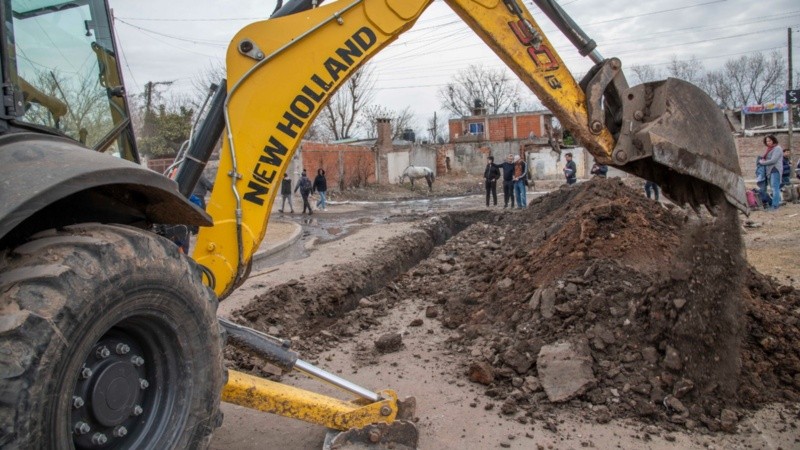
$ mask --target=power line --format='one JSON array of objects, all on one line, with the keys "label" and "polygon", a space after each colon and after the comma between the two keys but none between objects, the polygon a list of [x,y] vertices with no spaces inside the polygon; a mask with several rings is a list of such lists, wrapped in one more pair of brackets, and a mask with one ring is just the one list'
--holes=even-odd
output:
[{"label": "power line", "polygon": [[[740,36],[762,33],[767,31],[760,31],[756,33],[738,34],[734,35],[684,43],[673,43],[665,47],[648,47],[647,49],[622,51],[614,52],[614,54],[631,54],[639,51],[643,52],[656,49],[675,47],[683,45],[688,45],[710,41],[734,38]],[[701,29],[720,29],[740,27],[745,25],[762,22],[778,16],[782,16],[782,18],[790,18],[800,14],[800,11],[791,11],[791,12],[769,16],[762,16],[754,20],[746,22],[742,22],[716,27],[698,27]],[[389,56],[380,60],[381,61],[399,62],[411,58],[416,58],[424,53],[415,53],[414,49],[410,49],[402,54]],[[470,47],[480,46],[482,43],[475,42],[457,47],[447,46],[445,51],[461,50]],[[650,36],[635,40],[620,39],[607,42],[624,41],[628,43],[645,42],[650,41]],[[421,50],[427,55],[437,53],[437,46],[428,46]],[[565,61],[572,60],[581,60],[581,58],[575,57],[570,57],[566,58],[562,57]],[[683,30],[673,30],[660,33],[667,35],[672,32],[677,32]]]},{"label": "power line", "polygon": [[226,48],[229,42],[229,41],[222,42],[222,41],[207,40],[192,38],[186,38],[174,35],[167,34],[135,25],[118,18],[114,19],[119,22],[141,31],[172,39],[191,43],[199,45],[206,45]]},{"label": "power line", "polygon": [[152,36],[150,32],[130,24],[121,20],[117,19],[117,21],[135,29],[136,29],[152,39],[165,45],[190,53],[208,57],[220,59],[218,55],[211,55],[199,52],[181,47],[168,42],[157,38]]},{"label": "power line", "polygon": [[229,18],[146,18],[124,17],[116,17],[120,19],[136,21],[147,21],[170,22],[213,22],[236,21],[258,21],[268,19],[269,18],[265,16],[260,17],[251,17]]}]

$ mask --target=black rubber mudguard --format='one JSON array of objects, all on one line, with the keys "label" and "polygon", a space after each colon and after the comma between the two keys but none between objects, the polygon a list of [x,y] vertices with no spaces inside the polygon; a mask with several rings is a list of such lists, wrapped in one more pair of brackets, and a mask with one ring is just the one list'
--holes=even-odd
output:
[{"label": "black rubber mudguard", "polygon": [[202,210],[179,194],[176,183],[162,175],[131,162],[84,148],[80,144],[65,138],[25,132],[0,136],[0,241],[13,232],[27,234],[48,228],[88,222],[109,222],[139,225],[150,223],[179,224],[207,226],[212,224],[211,218]]}]

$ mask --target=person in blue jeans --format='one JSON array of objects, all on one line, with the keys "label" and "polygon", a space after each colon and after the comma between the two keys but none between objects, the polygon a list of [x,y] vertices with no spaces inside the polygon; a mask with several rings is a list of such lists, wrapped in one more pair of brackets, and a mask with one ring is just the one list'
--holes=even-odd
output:
[{"label": "person in blue jeans", "polygon": [[778,144],[777,138],[773,135],[769,135],[764,138],[764,143],[767,147],[763,157],[759,158],[758,163],[765,167],[768,181],[772,191],[772,209],[776,209],[780,206],[781,200],[781,186],[783,163],[783,150]]},{"label": "person in blue jeans", "polygon": [[758,193],[760,201],[764,208],[769,208],[772,202],[772,199],[769,194],[767,188],[769,181],[767,176],[766,167],[760,164],[761,157],[757,157],[755,174]]},{"label": "person in blue jeans", "polygon": [[319,209],[324,210],[326,209],[326,203],[327,181],[325,177],[325,170],[320,168],[317,175],[314,180],[313,187],[314,191],[319,192],[320,197],[316,205]]},{"label": "person in blue jeans", "polygon": [[527,206],[526,194],[527,186],[527,165],[521,158],[519,155],[514,155],[513,187],[517,205],[517,208],[523,208]]}]

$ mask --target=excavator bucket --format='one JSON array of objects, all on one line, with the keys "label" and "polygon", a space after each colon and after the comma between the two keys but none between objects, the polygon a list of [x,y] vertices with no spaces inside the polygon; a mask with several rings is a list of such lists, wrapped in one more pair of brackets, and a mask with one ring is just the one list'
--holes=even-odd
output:
[{"label": "excavator bucket", "polygon": [[622,110],[623,118],[617,143],[612,155],[615,163],[628,172],[657,183],[667,197],[680,205],[688,204],[696,209],[705,204],[712,213],[722,197],[719,190],[731,205],[747,213],[745,188],[731,129],[718,106],[699,88],[685,81],[671,78],[663,81],[642,84],[629,89],[622,97],[623,106]]}]

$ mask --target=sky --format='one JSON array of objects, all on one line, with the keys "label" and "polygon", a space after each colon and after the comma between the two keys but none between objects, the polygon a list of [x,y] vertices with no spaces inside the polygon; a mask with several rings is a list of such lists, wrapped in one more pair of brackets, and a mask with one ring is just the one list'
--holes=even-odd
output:
[{"label": "sky", "polygon": [[[664,69],[671,59],[696,60],[707,70],[718,69],[728,60],[757,52],[779,51],[787,57],[787,29],[792,28],[794,60],[800,60],[800,3],[796,0],[681,0],[659,1],[637,0],[559,0],[560,4],[598,45],[599,52],[606,58],[614,56],[622,60],[623,68],[633,65],[652,65],[657,69]],[[129,94],[141,93],[145,83],[171,81],[171,85],[158,87],[169,94],[186,94],[195,91],[203,72],[214,66],[223,66],[228,42],[240,28],[253,21],[266,19],[275,7],[275,1],[236,0],[108,0],[114,14],[118,43],[122,48],[123,73]],[[502,61],[440,0],[436,0],[423,14],[416,25],[372,60],[377,80],[374,102],[397,111],[410,107],[415,114],[417,128],[422,128],[436,110],[442,116],[437,93],[459,71],[472,64],[493,68],[504,68]],[[523,0],[574,75],[579,78],[592,66],[590,60],[581,56],[530,0]],[[794,63],[796,74],[800,63]]]}]

